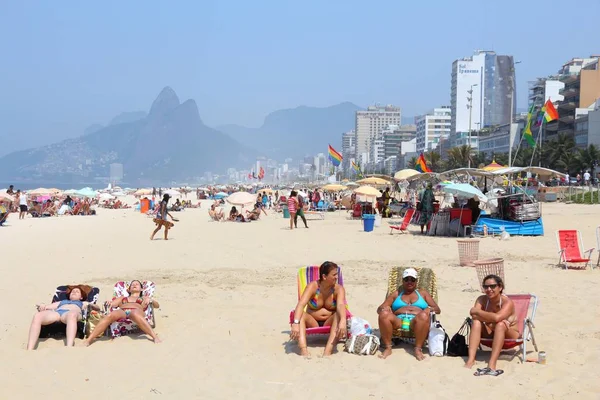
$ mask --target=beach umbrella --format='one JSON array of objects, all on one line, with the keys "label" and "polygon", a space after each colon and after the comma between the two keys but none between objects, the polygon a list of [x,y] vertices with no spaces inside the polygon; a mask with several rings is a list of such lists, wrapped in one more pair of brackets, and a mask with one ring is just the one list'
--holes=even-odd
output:
[{"label": "beach umbrella", "polygon": [[89,187],[85,187],[75,192],[76,197],[77,196],[86,197],[96,197],[98,193]]},{"label": "beach umbrella", "polygon": [[420,174],[420,172],[413,169],[402,169],[404,170],[397,171],[394,176],[394,179],[398,181],[405,180],[415,175],[416,175]]},{"label": "beach umbrella", "polygon": [[370,186],[362,186],[354,190],[354,193],[365,196],[373,196],[377,197],[381,196],[381,192],[378,190]]},{"label": "beach umbrella", "polygon": [[111,200],[115,197],[114,196],[108,193],[102,193],[97,197],[101,200]]},{"label": "beach umbrella", "polygon": [[340,191],[346,189],[346,186],[339,184],[328,184],[324,186],[321,189],[325,191],[333,191],[331,192]]},{"label": "beach umbrella", "polygon": [[378,177],[369,177],[356,181],[356,183],[363,185],[385,185],[389,183],[389,181]]},{"label": "beach umbrella", "polygon": [[242,206],[250,204],[254,204],[256,201],[256,196],[247,192],[237,192],[227,197],[226,201],[230,204],[235,205]]},{"label": "beach umbrella", "polygon": [[351,187],[349,188],[354,187],[358,187],[361,185],[355,182],[348,182],[344,184],[346,185],[344,186]]},{"label": "beach umbrella", "polygon": [[133,194],[137,196],[147,195],[151,195],[152,194],[152,190],[150,189],[140,189],[136,191]]},{"label": "beach umbrella", "polygon": [[45,188],[38,188],[27,192],[28,195],[33,196],[43,196],[47,195],[52,196],[60,195],[62,192],[61,190],[54,188],[49,188],[51,189]]},{"label": "beach umbrella", "polygon": [[113,192],[112,195],[115,196],[120,197],[128,195],[122,191],[116,191],[118,192]]},{"label": "beach umbrella", "polygon": [[0,192],[0,201],[8,201],[12,202],[15,201],[14,197],[10,195],[5,192]]},{"label": "beach umbrella", "polygon": [[487,196],[482,193],[479,189],[471,185],[462,183],[455,183],[446,185],[441,190],[446,193],[450,193],[459,197],[470,199],[476,197],[482,202],[486,203],[488,200]]},{"label": "beach umbrella", "polygon": [[260,188],[262,189],[257,189],[257,193],[261,193],[262,194],[264,192],[268,194],[273,194],[274,192],[274,190],[270,188]]},{"label": "beach umbrella", "polygon": [[489,164],[481,169],[485,171],[495,171],[501,169],[506,168],[506,167],[499,164],[493,159],[492,163]]},{"label": "beach umbrella", "polygon": [[179,196],[181,195],[181,192],[177,190],[173,189],[169,189],[164,191],[163,190],[163,195],[166,194],[168,194],[170,197]]},{"label": "beach umbrella", "polygon": [[220,192],[216,193],[213,197],[215,198],[213,199],[220,199],[230,196],[226,193],[224,192]]}]

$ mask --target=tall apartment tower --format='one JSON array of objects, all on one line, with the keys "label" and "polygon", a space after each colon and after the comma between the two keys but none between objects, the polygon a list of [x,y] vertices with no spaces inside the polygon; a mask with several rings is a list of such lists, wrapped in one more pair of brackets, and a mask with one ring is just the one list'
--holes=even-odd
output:
[{"label": "tall apartment tower", "polygon": [[431,151],[436,149],[442,139],[446,139],[449,137],[451,129],[451,108],[448,106],[441,106],[443,107],[433,109],[426,114],[415,117],[416,131],[416,152],[421,153]]},{"label": "tall apartment tower", "polygon": [[360,111],[356,111],[355,132],[355,157],[363,162],[368,162],[371,148],[371,140],[382,130],[391,125],[401,125],[401,109],[392,105],[386,106],[369,106],[366,110]]},{"label": "tall apartment tower", "polygon": [[342,163],[342,169],[346,175],[350,169],[351,161],[356,159],[355,150],[355,131],[351,130],[342,134],[342,154],[343,158]]},{"label": "tall apartment tower", "polygon": [[[463,133],[472,130],[479,130],[486,127],[496,126],[510,123],[511,116],[516,114],[516,101],[511,101],[515,88],[515,74],[513,56],[499,55],[492,51],[484,51],[478,50],[473,56],[456,60],[452,63],[451,90],[451,133]],[[472,97],[472,102],[467,99]],[[472,96],[468,93],[472,90]]]}]

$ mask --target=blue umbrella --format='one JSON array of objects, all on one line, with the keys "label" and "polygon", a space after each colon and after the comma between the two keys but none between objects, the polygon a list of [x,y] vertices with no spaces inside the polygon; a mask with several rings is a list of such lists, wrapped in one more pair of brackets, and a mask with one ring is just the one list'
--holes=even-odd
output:
[{"label": "blue umbrella", "polygon": [[98,193],[89,187],[85,187],[75,192],[76,197],[77,196],[86,197],[95,197]]},{"label": "blue umbrella", "polygon": [[443,192],[450,193],[459,197],[465,198],[469,199],[477,196],[481,202],[487,203],[488,199],[486,195],[485,195],[477,188],[468,184],[460,183],[453,183],[451,184],[445,185],[442,189]]},{"label": "blue umbrella", "polygon": [[215,197],[213,198],[219,200],[223,198],[228,197],[228,194],[224,192],[220,192],[216,193],[213,197]]}]

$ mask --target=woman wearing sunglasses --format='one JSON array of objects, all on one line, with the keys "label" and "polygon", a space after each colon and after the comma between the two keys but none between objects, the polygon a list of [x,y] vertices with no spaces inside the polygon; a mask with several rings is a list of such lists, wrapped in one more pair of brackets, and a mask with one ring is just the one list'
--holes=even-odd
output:
[{"label": "woman wearing sunglasses", "polygon": [[496,364],[505,339],[515,339],[519,338],[519,334],[514,304],[511,299],[503,295],[504,284],[501,278],[495,275],[488,275],[483,280],[483,288],[485,295],[479,296],[470,312],[472,320],[471,330],[469,338],[469,355],[465,367],[470,368],[475,364],[476,353],[480,343],[480,338],[493,338],[491,357],[486,368],[478,368],[474,375],[477,376],[487,375],[496,376],[500,375],[505,371],[496,369]]},{"label": "woman wearing sunglasses", "polygon": [[383,303],[378,307],[380,335],[384,350],[380,357],[387,358],[392,352],[392,340],[393,330],[400,329],[408,330],[415,338],[415,343],[414,354],[417,360],[423,360],[425,357],[422,351],[422,347],[429,334],[430,322],[430,312],[432,311],[439,315],[442,311],[428,292],[422,289],[417,289],[418,274],[414,268],[408,268],[403,272],[402,279],[402,285],[395,291],[389,295]]}]

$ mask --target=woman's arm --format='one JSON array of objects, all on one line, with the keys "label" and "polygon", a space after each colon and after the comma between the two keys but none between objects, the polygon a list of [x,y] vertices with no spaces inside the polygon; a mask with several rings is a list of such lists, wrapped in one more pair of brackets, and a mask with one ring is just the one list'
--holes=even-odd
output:
[{"label": "woman's arm", "polygon": [[305,306],[307,305],[310,300],[315,294],[318,286],[318,282],[310,282],[305,289],[295,309],[294,314],[294,320],[300,320],[304,311]]},{"label": "woman's arm", "polygon": [[441,310],[433,298],[427,291],[423,290],[419,290],[419,292],[425,300],[431,309],[437,314],[441,314]]},{"label": "woman's arm", "polygon": [[386,298],[382,304],[377,308],[377,312],[378,314],[385,310],[391,311],[391,307],[393,303],[398,296],[398,291],[394,292],[388,296]]},{"label": "woman's arm", "polygon": [[118,306],[121,305],[122,301],[123,301],[124,297],[118,297],[116,298],[115,298],[110,301],[106,301],[110,308],[113,308]]},{"label": "woman's arm", "polygon": [[341,285],[337,285],[337,306],[336,310],[338,314],[338,320],[339,320],[337,332],[337,336],[338,340],[347,337],[347,330],[346,311],[345,288]]},{"label": "woman's arm", "polygon": [[40,311],[49,310],[56,310],[58,307],[60,303],[61,302],[54,302],[49,305],[41,304],[38,307]]},{"label": "woman's arm", "polygon": [[478,319],[483,322],[496,323],[504,320],[509,318],[513,314],[514,306],[512,300],[508,299],[502,305],[501,309],[496,313],[485,311],[482,308],[480,303],[480,309],[475,311]]}]

